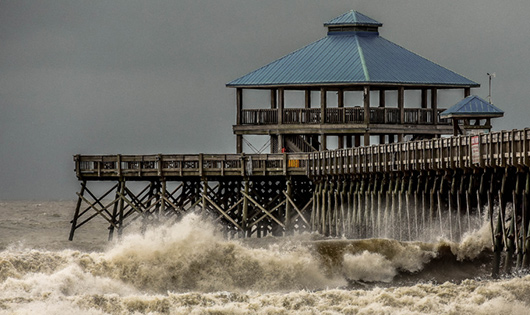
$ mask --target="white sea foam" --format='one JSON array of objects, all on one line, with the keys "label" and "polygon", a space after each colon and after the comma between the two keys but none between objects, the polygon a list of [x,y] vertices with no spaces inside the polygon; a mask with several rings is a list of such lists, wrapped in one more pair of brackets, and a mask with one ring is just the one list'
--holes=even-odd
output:
[{"label": "white sea foam", "polygon": [[[342,314],[347,313],[376,314],[527,314],[530,307],[530,276],[496,280],[467,280],[455,283],[429,284],[430,278],[420,278],[420,284],[393,284],[393,280],[402,273],[422,274],[424,268],[440,257],[439,248],[449,248],[458,259],[472,262],[484,249],[491,246],[487,226],[470,234],[459,244],[445,242],[435,243],[405,242],[377,239],[323,243],[331,252],[317,251],[307,237],[286,238],[254,247],[251,240],[239,241],[225,240],[213,225],[192,214],[176,224],[149,229],[145,234],[130,233],[106,251],[90,252],[71,250],[42,250],[13,246],[0,253],[0,314],[143,314],[147,313],[186,314],[273,314]],[[346,279],[376,283],[362,290],[346,288]],[[327,259],[321,255],[338,258],[337,264],[326,265]]]}]

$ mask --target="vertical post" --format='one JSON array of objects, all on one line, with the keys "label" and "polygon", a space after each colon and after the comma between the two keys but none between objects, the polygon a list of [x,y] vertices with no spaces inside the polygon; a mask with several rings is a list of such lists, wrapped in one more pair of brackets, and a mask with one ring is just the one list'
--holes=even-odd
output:
[{"label": "vertical post", "polygon": [[326,119],[327,98],[327,92],[325,88],[321,88],[320,92],[320,96],[321,114],[321,124],[325,124],[327,122]]},{"label": "vertical post", "polygon": [[278,124],[283,124],[283,115],[284,109],[285,95],[284,88],[279,88],[278,91],[278,100],[277,104],[278,108],[278,114],[277,121],[278,119]]},{"label": "vertical post", "polygon": [[202,198],[202,214],[206,214],[206,206],[207,200],[206,200],[208,189],[208,183],[206,179],[203,179],[203,190],[201,198]]},{"label": "vertical post", "polygon": [[398,88],[398,108],[400,112],[400,123],[403,124],[405,123],[405,119],[404,102],[404,87],[402,86]]},{"label": "vertical post", "polygon": [[[241,88],[237,88],[236,91],[236,125],[241,125],[242,123],[243,98],[243,91]],[[236,135],[236,152],[241,154],[243,150],[243,146],[242,135]]]},{"label": "vertical post", "polygon": [[352,135],[346,135],[346,147],[348,148],[352,148],[353,146]]},{"label": "vertical post", "polygon": [[325,134],[321,134],[321,150],[323,151],[327,150],[327,136]]},{"label": "vertical post", "polygon": [[81,188],[75,210],[73,219],[71,222],[71,229],[69,237],[69,240],[72,241],[74,236],[74,233],[76,229],[77,225],[77,221],[79,214],[80,207],[82,202],[82,197],[84,194],[86,184],[86,180],[81,183]]},{"label": "vertical post", "polygon": [[421,108],[422,108],[426,109],[428,106],[428,90],[426,89],[421,89]]},{"label": "vertical post", "polygon": [[438,124],[438,101],[437,90],[436,88],[432,88],[431,91],[431,106],[433,114],[433,124],[436,125]]},{"label": "vertical post", "polygon": [[285,232],[286,234],[290,234],[292,233],[291,226],[291,220],[290,222],[291,214],[291,207],[290,198],[292,201],[292,184],[290,179],[287,179],[286,184],[286,194],[289,198],[286,198],[285,209],[285,222],[284,220],[285,228]]},{"label": "vertical post", "polygon": [[364,86],[363,91],[363,95],[364,115],[364,123],[368,125],[370,122],[370,87],[368,86]]},{"label": "vertical post", "polygon": [[163,216],[165,215],[165,199],[164,199],[166,196],[166,183],[165,179],[162,179],[161,182],[161,191],[159,192],[160,196],[160,215]]},{"label": "vertical post", "polygon": [[311,91],[310,89],[306,89],[305,92],[305,108],[307,109],[311,108]]},{"label": "vertical post", "polygon": [[465,89],[464,87],[464,98],[465,98],[469,96],[470,96],[471,92],[470,94],[470,87],[466,87]]},{"label": "vertical post", "polygon": [[[364,123],[367,125],[371,124],[370,123],[370,87],[368,86],[364,86],[363,91],[363,95],[364,115]],[[369,146],[370,144],[370,136],[368,132],[367,132],[365,133],[364,134],[364,146]]]},{"label": "vertical post", "polygon": [[[251,232],[248,228],[248,200],[246,196],[243,196],[243,200],[242,219],[242,224],[243,232],[246,237],[250,237],[251,236]],[[245,178],[244,185],[244,191],[247,196],[249,193],[249,180]],[[256,227],[259,229],[259,226]]]},{"label": "vertical post", "polygon": [[125,184],[125,180],[121,179],[120,180],[120,185],[118,186],[120,191],[119,209],[118,230],[118,237],[121,237],[123,230],[124,207],[124,200]]},{"label": "vertical post", "polygon": [[365,134],[364,132],[364,146],[369,146],[370,144],[370,135],[367,131]]},{"label": "vertical post", "polygon": [[270,101],[271,109],[276,109],[277,107],[277,89],[271,89],[270,92]]}]

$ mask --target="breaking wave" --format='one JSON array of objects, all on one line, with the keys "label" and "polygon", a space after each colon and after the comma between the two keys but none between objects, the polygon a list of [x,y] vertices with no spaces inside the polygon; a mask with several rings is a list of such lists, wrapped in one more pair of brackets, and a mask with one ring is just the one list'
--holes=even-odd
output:
[{"label": "breaking wave", "polygon": [[0,253],[0,313],[77,313],[82,314],[169,313],[173,314],[204,313],[312,313],[316,312],[409,314],[414,313],[494,313],[498,310],[507,313],[522,313],[530,307],[530,275],[494,281],[489,278],[490,236],[488,226],[469,234],[459,244],[441,240],[435,243],[403,242],[385,239],[351,240],[329,240],[310,234],[281,238],[226,240],[213,224],[191,214],[175,225],[162,225],[142,233],[130,233],[103,252],[86,252],[70,250],[54,251],[11,247]]}]

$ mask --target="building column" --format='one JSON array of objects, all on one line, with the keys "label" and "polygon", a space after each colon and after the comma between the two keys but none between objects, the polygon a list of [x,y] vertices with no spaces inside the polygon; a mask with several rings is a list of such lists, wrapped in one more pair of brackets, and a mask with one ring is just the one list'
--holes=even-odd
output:
[{"label": "building column", "polygon": [[438,124],[438,103],[437,90],[436,88],[432,88],[431,93],[431,106],[433,113],[433,124],[436,125]]},{"label": "building column", "polygon": [[306,89],[305,92],[305,108],[307,109],[311,108],[311,91],[310,89]]},{"label": "building column", "polygon": [[424,109],[428,108],[428,90],[426,89],[421,89],[421,108],[425,108]]},{"label": "building column", "polygon": [[243,153],[243,136],[241,135],[236,135],[236,153]]},{"label": "building column", "polygon": [[338,135],[338,149],[344,149],[344,135]]},{"label": "building column", "polygon": [[[236,91],[236,125],[241,125],[242,123],[243,98],[243,91],[241,88],[237,88]],[[242,153],[243,151],[243,136],[241,135],[236,135],[236,153]]]},{"label": "building column", "polygon": [[347,148],[352,148],[353,146],[353,136],[351,135],[346,135],[346,144]]},{"label": "building column", "polygon": [[277,107],[277,89],[271,89],[270,92],[270,101],[271,109],[276,109]]},{"label": "building column", "polygon": [[284,94],[284,88],[279,88],[278,91],[278,98],[277,102],[278,112],[278,116],[277,121],[278,119],[278,124],[283,124],[283,120],[284,102],[285,101]]},{"label": "building column", "polygon": [[364,123],[368,125],[370,122],[370,87],[368,86],[364,86],[363,90],[363,94],[364,114]]},{"label": "building column", "polygon": [[[337,104],[338,102],[338,108],[344,109],[344,90],[340,88],[339,87],[337,94],[338,99]],[[338,135],[338,149],[344,149],[344,135]],[[345,116],[345,112],[343,109],[341,115],[341,119],[342,123],[346,123]]]},{"label": "building column", "polygon": [[369,146],[370,144],[370,135],[367,131],[367,133],[364,133],[364,146]]},{"label": "building column", "polygon": [[355,144],[354,143],[355,147],[360,147],[360,142],[361,144],[360,138],[360,134],[356,134],[355,136],[354,134]]},{"label": "building column", "polygon": [[321,146],[320,150],[322,151],[327,150],[327,136],[325,134],[321,134]]},{"label": "building column", "polygon": [[398,90],[398,107],[400,111],[400,123],[403,124],[405,123],[405,119],[404,102],[404,87],[399,87]]},{"label": "building column", "polygon": [[464,98],[465,98],[471,95],[471,89],[470,87],[466,87],[465,89],[464,87]]},{"label": "building column", "polygon": [[321,88],[320,93],[321,112],[321,122],[322,124],[326,123],[326,117],[327,99],[327,92],[325,88]]}]

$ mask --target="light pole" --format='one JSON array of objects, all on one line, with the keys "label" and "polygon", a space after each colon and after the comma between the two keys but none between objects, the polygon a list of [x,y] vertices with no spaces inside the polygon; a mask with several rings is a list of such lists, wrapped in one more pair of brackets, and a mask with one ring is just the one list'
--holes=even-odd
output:
[{"label": "light pole", "polygon": [[489,91],[488,100],[491,105],[492,103],[492,97],[491,88],[492,76],[493,78],[497,75],[494,73],[487,73],[487,74],[489,77]]}]

